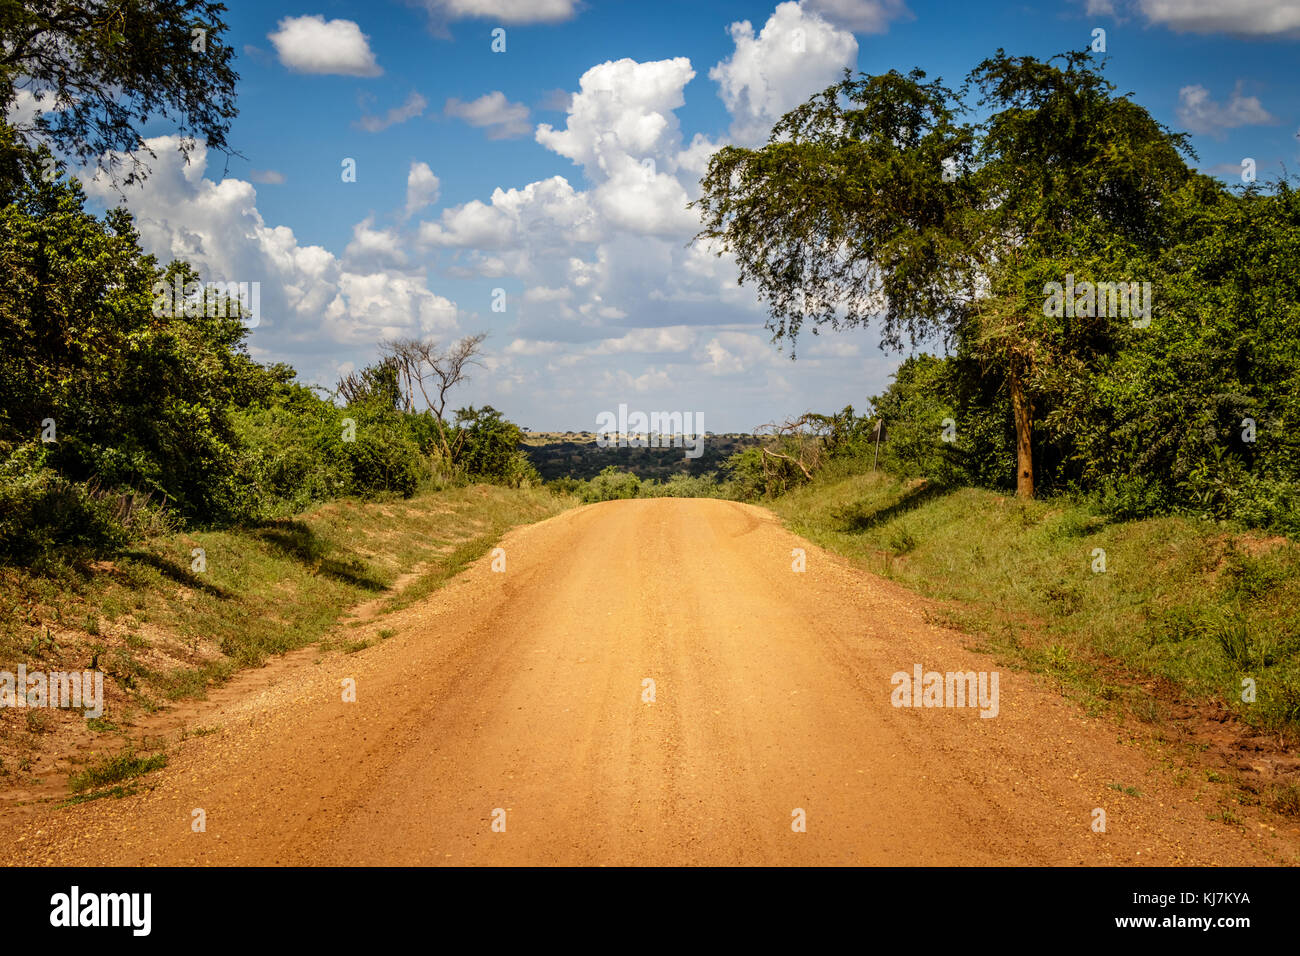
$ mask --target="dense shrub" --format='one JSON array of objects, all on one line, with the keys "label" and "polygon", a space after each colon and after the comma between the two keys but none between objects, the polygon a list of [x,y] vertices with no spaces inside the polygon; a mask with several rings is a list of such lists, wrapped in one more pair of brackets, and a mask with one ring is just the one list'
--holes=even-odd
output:
[{"label": "dense shrub", "polygon": [[594,478],[584,483],[579,493],[583,501],[587,503],[636,498],[641,490],[641,479],[632,473],[620,471],[616,466],[610,465],[605,468]]},{"label": "dense shrub", "polygon": [[728,476],[728,481],[736,497],[742,500],[754,500],[774,493],[774,489],[770,486],[763,466],[761,449],[752,446],[732,455],[723,463]]},{"label": "dense shrub", "polygon": [[716,473],[710,472],[703,475],[692,475],[688,473],[677,473],[662,481],[651,480],[643,483],[640,492],[640,497],[678,497],[689,498],[728,497],[728,489],[719,484]]},{"label": "dense shrub", "polygon": [[[1111,263],[1109,275],[1152,275],[1156,304],[1148,327],[1115,321],[1100,339],[1067,328],[1048,344],[1052,360],[1028,388],[1034,411],[1035,486],[1039,493],[1070,492],[1093,498],[1106,513],[1125,519],[1177,512],[1297,534],[1300,524],[1300,272],[1282,265],[1300,258],[1300,194],[1282,181],[1272,193],[1252,188],[1233,193],[1193,183],[1172,204],[1174,239],[1154,261]],[[973,362],[961,341],[947,358],[921,356],[905,360],[890,388],[872,401],[888,425],[884,462],[893,473],[1007,489],[1013,484],[1015,449],[1009,402],[997,364]],[[957,441],[947,448],[936,442],[938,420],[946,414],[955,420]]]},{"label": "dense shrub", "polygon": [[406,497],[414,494],[424,473],[419,464],[420,458],[417,446],[396,427],[359,429],[353,441],[340,442],[340,455],[347,480],[347,494],[366,497],[379,493],[391,492]]},{"label": "dense shrub", "polygon": [[[345,405],[296,382],[293,368],[252,362],[243,343],[248,333],[237,302],[192,296],[178,306],[154,288],[161,280],[169,290],[201,281],[187,264],[177,261],[162,269],[141,251],[130,215],[118,208],[100,219],[84,211],[84,195],[76,182],[36,180],[15,186],[15,198],[0,211],[0,335],[5,343],[0,357],[0,561],[34,564],[61,553],[100,554],[120,548],[163,514],[183,526],[230,524],[289,514],[338,496],[410,495],[435,476],[523,485],[540,483],[536,471],[518,452],[521,431],[492,408],[461,410],[455,423],[444,426],[430,413],[407,412],[396,369],[391,362],[371,366],[350,378]],[[444,428],[458,437],[448,461],[441,439]]]},{"label": "dense shrub", "polygon": [[131,537],[130,503],[110,494],[95,493],[85,484],[70,481],[46,467],[33,472],[0,476],[0,560],[31,566],[41,566],[59,554],[76,557],[104,552],[124,546]]},{"label": "dense shrub", "polygon": [[541,484],[541,477],[519,449],[524,434],[519,426],[505,419],[500,412],[489,405],[477,410],[472,407],[458,410],[455,415],[451,444],[455,451],[455,465],[468,477],[474,480],[501,483],[517,487]]},{"label": "dense shrub", "polygon": [[578,495],[586,484],[583,480],[567,476],[558,478],[545,483],[545,487],[557,495]]},{"label": "dense shrub", "polygon": [[211,316],[202,308],[155,316],[154,281],[193,282],[199,277],[181,262],[162,269],[141,252],[130,215],[114,208],[102,220],[83,211],[84,197],[77,182],[37,180],[20,188],[12,202],[0,209],[0,253],[6,263],[0,277],[0,417],[0,442],[16,445],[54,430],[47,465],[69,480],[147,493],[184,518],[199,521],[237,519],[242,499],[234,479],[238,451],[228,408],[255,388],[260,373],[242,346],[247,331],[234,304],[214,298]]}]

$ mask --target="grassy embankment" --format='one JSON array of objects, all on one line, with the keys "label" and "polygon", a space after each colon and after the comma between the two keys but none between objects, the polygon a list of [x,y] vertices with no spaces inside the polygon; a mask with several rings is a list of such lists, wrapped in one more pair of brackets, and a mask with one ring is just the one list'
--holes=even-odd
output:
[{"label": "grassy embankment", "polygon": [[[1046,675],[1093,713],[1107,712],[1149,724],[1157,736],[1202,751],[1215,749],[1219,769],[1206,772],[1239,785],[1240,800],[1263,802],[1283,812],[1300,815],[1300,774],[1292,754],[1300,733],[1300,544],[1177,517],[1112,523],[1085,505],[1061,500],[1027,502],[974,488],[942,489],[871,473],[824,478],[769,503],[794,532],[923,594],[948,602],[939,622],[975,635],[1000,662]],[[1255,700],[1243,700],[1246,679],[1254,681]],[[1101,572],[1096,549],[1104,550],[1105,570]]]},{"label": "grassy embankment", "polygon": [[[256,666],[269,657],[320,641],[347,651],[359,650],[365,642],[349,640],[335,627],[348,608],[380,597],[383,611],[426,594],[486,552],[509,527],[543,519],[574,503],[547,491],[476,485],[381,502],[335,500],[292,518],[248,528],[172,534],[151,539],[114,560],[42,577],[17,568],[0,568],[0,670],[80,671],[95,666],[104,671],[104,716],[86,721],[79,710],[0,709],[0,785],[29,786],[43,776],[68,770],[59,755],[89,731],[96,751],[126,750],[73,775],[73,789],[100,788],[158,764],[135,757],[131,722],[172,700],[199,696],[243,667]],[[195,549],[202,549],[205,569],[197,570]]]}]

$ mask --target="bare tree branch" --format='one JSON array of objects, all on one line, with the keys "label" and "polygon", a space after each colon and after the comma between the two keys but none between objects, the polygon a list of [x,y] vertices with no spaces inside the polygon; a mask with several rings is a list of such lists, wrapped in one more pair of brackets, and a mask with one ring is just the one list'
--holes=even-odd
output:
[{"label": "bare tree branch", "polygon": [[417,390],[425,406],[436,418],[442,454],[449,460],[454,460],[460,445],[453,447],[448,436],[446,411],[450,393],[458,385],[468,383],[470,367],[483,365],[480,359],[486,333],[463,337],[443,350],[435,340],[402,339],[385,341],[380,344],[381,353],[397,365],[407,411],[413,412],[416,406],[415,399]]}]

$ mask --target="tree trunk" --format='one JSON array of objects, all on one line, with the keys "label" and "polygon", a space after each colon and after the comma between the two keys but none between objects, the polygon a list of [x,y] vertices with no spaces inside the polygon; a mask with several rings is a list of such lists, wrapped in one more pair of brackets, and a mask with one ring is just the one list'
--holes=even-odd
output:
[{"label": "tree trunk", "polygon": [[1017,470],[1016,493],[1019,498],[1031,499],[1034,495],[1034,485],[1032,447],[1031,443],[1033,419],[1032,407],[1024,391],[1024,386],[1018,364],[1013,357],[1010,367],[1009,382],[1016,434],[1017,458]]},{"label": "tree trunk", "polygon": [[441,450],[445,461],[450,465],[454,464],[454,454],[447,436],[446,424],[443,420],[440,415],[435,415],[435,421],[439,436]]}]

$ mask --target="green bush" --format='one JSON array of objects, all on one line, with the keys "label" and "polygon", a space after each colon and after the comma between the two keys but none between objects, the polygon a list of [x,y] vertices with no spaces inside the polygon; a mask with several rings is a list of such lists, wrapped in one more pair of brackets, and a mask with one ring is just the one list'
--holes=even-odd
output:
[{"label": "green bush", "polygon": [[420,466],[420,457],[418,446],[394,427],[373,427],[368,429],[358,428],[354,441],[342,442],[340,454],[348,480],[347,487],[348,493],[359,497],[368,497],[380,493],[389,492],[408,497],[414,494],[424,474]]},{"label": "green bush", "polygon": [[0,329],[0,445],[15,446],[54,430],[46,464],[69,481],[148,494],[184,518],[200,521],[237,519],[243,499],[234,476],[239,456],[228,410],[239,397],[256,392],[262,374],[242,345],[248,331],[229,302],[215,314],[155,310],[154,283],[197,282],[198,276],[187,264],[176,262],[162,270],[140,248],[131,216],[121,209],[110,210],[102,220],[84,211],[84,195],[76,180],[25,183],[0,213]]},{"label": "green bush", "polygon": [[751,501],[767,496],[771,492],[763,466],[761,449],[754,447],[749,447],[728,457],[724,463],[724,467],[728,475],[728,482],[735,497],[740,500]]},{"label": "green bush", "polygon": [[614,464],[605,468],[594,478],[584,483],[579,493],[584,503],[592,503],[613,500],[630,499],[638,497],[641,487],[641,480],[634,474],[621,471]]},{"label": "green bush", "polygon": [[501,413],[489,405],[477,410],[472,407],[458,410],[455,415],[452,444],[457,450],[454,462],[470,479],[508,484],[534,480],[535,469],[523,467],[517,453],[524,433],[517,425],[504,419]]},{"label": "green bush", "polygon": [[1104,514],[1119,520],[1139,519],[1158,515],[1168,510],[1166,490],[1158,481],[1141,476],[1121,476],[1107,480],[1095,495],[1098,507]]},{"label": "green bush", "polygon": [[60,555],[77,557],[111,551],[125,545],[131,536],[129,501],[124,502],[116,496],[95,492],[85,484],[69,481],[46,467],[31,473],[0,477],[0,562],[39,567],[55,562]]},{"label": "green bush", "polygon": [[[1066,492],[1093,499],[1108,516],[1124,519],[1179,513],[1300,535],[1300,273],[1276,267],[1300,256],[1300,194],[1284,180],[1271,193],[1256,187],[1233,192],[1199,180],[1169,204],[1175,223],[1166,248],[1149,261],[1123,257],[1059,265],[1078,274],[1151,276],[1161,293],[1151,325],[1135,329],[1128,321],[1065,324],[1042,341],[1044,361],[1025,386],[1033,406],[1034,488],[1038,495]],[[871,400],[888,427],[880,461],[894,475],[1007,490],[1014,486],[1016,452],[1005,370],[997,357],[974,360],[980,344],[960,333],[949,357],[914,356],[904,361],[888,390]],[[955,420],[955,443],[937,441],[944,417]]]},{"label": "green bush", "polygon": [[558,478],[554,479],[546,483],[546,487],[554,493],[558,495],[579,495],[585,486],[585,481],[567,476]]},{"label": "green bush", "polygon": [[778,455],[786,455],[786,457],[765,456],[761,447],[750,447],[732,455],[723,463],[728,475],[727,487],[729,495],[740,500],[750,500],[781,495],[808,482],[807,476],[788,458],[799,456],[799,449],[793,441],[783,437],[776,440],[772,449]]},{"label": "green bush", "polygon": [[541,475],[523,451],[516,451],[512,455],[505,473],[502,477],[500,483],[509,487],[526,488],[541,486],[543,482]]},{"label": "green bush", "polygon": [[644,483],[640,490],[640,497],[716,498],[727,496],[726,490],[718,483],[716,473],[710,472],[703,475],[693,475],[683,472],[672,475],[668,479],[658,482],[652,480]]}]

